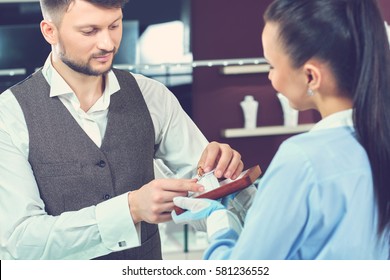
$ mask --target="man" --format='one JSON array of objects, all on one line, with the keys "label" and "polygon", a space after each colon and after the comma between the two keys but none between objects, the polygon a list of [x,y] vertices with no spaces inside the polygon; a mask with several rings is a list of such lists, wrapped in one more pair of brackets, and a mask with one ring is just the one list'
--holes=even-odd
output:
[{"label": "man", "polygon": [[206,172],[215,168],[216,177],[236,178],[244,167],[239,154],[228,146],[214,142],[209,144],[172,95],[162,84],[142,76],[112,69],[113,58],[120,44],[122,32],[122,7],[126,0],[41,0],[43,19],[41,29],[43,36],[52,47],[52,51],[43,68],[25,80],[0,95],[0,221],[0,259],[88,259],[100,257],[107,259],[161,259],[161,248],[157,224],[171,219],[170,213],[173,208],[172,198],[203,190],[201,186],[191,179],[164,179],[154,180],[153,159],[160,159],[177,178],[191,178],[199,164]]}]

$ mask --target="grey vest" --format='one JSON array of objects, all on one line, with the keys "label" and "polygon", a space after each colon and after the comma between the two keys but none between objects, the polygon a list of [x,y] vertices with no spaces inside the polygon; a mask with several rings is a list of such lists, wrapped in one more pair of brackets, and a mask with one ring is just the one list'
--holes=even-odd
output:
[{"label": "grey vest", "polygon": [[[82,129],[57,97],[49,98],[50,87],[44,78],[41,71],[35,73],[25,80],[11,88],[23,111],[26,121],[29,134],[29,161],[32,167],[46,211],[50,215],[58,215],[67,211],[75,211],[101,202],[112,197],[137,189],[154,179],[153,161],[154,153],[154,128],[149,112],[142,94],[133,76],[129,72],[114,70],[116,76],[122,89],[111,96],[106,131],[100,149]],[[143,222],[141,226],[141,236],[142,246],[132,249],[106,255],[101,259],[161,259],[161,249],[159,233],[156,225],[148,224]]]}]

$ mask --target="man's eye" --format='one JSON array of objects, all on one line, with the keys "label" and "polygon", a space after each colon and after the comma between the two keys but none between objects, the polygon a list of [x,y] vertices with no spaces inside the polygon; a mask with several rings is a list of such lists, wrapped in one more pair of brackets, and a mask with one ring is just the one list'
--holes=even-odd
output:
[{"label": "man's eye", "polygon": [[95,34],[97,32],[94,28],[94,30],[86,31],[81,31],[82,34],[86,36],[90,36]]},{"label": "man's eye", "polygon": [[109,28],[112,30],[117,29],[119,26],[120,25],[114,25]]}]

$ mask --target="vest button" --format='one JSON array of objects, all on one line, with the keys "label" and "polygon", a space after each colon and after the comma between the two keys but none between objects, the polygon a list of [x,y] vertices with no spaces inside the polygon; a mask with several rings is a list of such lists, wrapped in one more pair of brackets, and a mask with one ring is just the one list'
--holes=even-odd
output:
[{"label": "vest button", "polygon": [[106,164],[104,160],[100,160],[97,164],[99,167],[103,168],[107,165]]},{"label": "vest button", "polygon": [[105,194],[103,198],[106,200],[110,199],[112,197],[108,194]]}]

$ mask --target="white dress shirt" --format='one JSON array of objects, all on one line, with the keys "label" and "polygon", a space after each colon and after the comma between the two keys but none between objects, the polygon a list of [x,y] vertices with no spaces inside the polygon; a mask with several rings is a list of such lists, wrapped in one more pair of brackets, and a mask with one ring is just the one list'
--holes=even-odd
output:
[{"label": "white dress shirt", "polygon": [[[121,195],[104,202],[76,211],[63,213],[58,216],[49,216],[45,211],[45,206],[39,194],[39,190],[32,170],[28,161],[29,149],[29,135],[24,116],[19,104],[9,89],[0,95],[0,259],[88,259],[107,254],[111,252],[140,246],[139,228],[132,221],[128,205],[128,193]],[[191,178],[201,154],[207,144],[207,140],[183,110],[175,97],[163,84],[138,74],[134,74],[145,100],[153,122],[157,149],[155,156],[158,170],[166,176],[181,178]],[[50,97],[58,97],[87,135],[100,147],[106,130],[108,110],[111,96],[121,88],[112,70],[106,75],[106,86],[103,94],[86,113],[82,110],[78,99],[67,83],[53,67],[49,56],[42,70],[44,76],[51,87]]]}]

